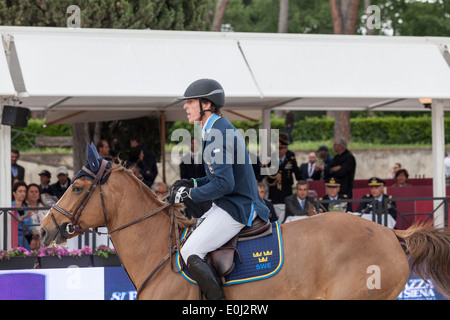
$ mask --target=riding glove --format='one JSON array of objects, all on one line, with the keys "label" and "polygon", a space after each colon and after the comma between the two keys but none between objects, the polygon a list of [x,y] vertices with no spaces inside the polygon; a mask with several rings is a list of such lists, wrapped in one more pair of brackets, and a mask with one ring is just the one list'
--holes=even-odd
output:
[{"label": "riding glove", "polygon": [[167,201],[170,203],[182,203],[186,205],[191,204],[193,203],[190,195],[191,191],[191,188],[183,186],[179,186],[179,187],[174,188],[173,187],[171,192]]},{"label": "riding glove", "polygon": [[182,186],[190,188],[194,188],[195,186],[194,179],[180,179],[182,180],[178,180],[172,185],[171,189],[173,190],[177,188]]}]

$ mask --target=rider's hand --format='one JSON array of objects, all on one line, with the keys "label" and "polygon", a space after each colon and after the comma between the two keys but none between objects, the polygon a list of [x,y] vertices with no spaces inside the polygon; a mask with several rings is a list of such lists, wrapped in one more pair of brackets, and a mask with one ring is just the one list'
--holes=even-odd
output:
[{"label": "rider's hand", "polygon": [[190,195],[191,191],[191,188],[183,186],[180,186],[175,188],[173,186],[167,201],[170,203],[182,203],[186,205],[190,204],[192,203],[192,199]]},{"label": "rider's hand", "polygon": [[173,190],[177,188],[182,186],[190,188],[194,188],[194,180],[192,179],[180,179],[182,180],[178,180],[172,185],[171,190]]}]

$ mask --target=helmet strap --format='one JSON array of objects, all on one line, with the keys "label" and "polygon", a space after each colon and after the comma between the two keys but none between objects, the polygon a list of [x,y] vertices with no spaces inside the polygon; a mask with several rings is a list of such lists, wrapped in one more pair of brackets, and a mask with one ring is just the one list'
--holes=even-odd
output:
[{"label": "helmet strap", "polygon": [[203,110],[201,98],[199,98],[200,114],[200,120],[201,122],[205,114],[205,111]]},{"label": "helmet strap", "polygon": [[203,108],[201,98],[199,98],[200,114],[200,121],[202,121],[203,117],[204,117],[206,112],[210,112],[213,113],[213,111],[211,110],[203,110]]}]

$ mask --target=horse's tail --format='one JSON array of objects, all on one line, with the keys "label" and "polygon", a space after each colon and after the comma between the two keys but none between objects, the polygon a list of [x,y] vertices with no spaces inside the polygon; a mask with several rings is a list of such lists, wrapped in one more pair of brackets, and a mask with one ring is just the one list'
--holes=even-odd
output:
[{"label": "horse's tail", "polygon": [[450,230],[447,228],[437,228],[430,224],[424,225],[414,225],[406,230],[393,230],[398,239],[405,244],[411,272],[417,275],[423,279],[427,278],[432,281],[434,286],[443,294],[447,297],[450,297]]}]

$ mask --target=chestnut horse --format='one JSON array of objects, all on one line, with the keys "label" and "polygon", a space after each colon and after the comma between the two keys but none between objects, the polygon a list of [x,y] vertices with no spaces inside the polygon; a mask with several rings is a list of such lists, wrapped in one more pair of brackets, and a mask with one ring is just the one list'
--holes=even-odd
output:
[{"label": "chestnut horse", "polygon": [[[325,213],[281,225],[284,256],[283,266],[277,274],[266,279],[223,287],[226,299],[396,299],[407,282],[410,268],[418,275],[432,280],[435,287],[449,297],[450,279],[450,235],[447,229],[437,229],[431,225],[415,226],[403,231],[391,229],[348,213]],[[44,245],[59,244],[91,227],[106,226],[122,263],[138,292],[138,299],[198,299],[198,287],[190,283],[177,273],[169,254],[169,247],[175,246],[177,233],[194,222],[181,215],[179,206],[171,206],[159,200],[154,192],[137,179],[130,171],[118,165],[113,165],[109,172],[110,176],[106,182],[96,188],[91,188],[93,182],[85,178],[77,179],[42,222],[41,233]],[[67,215],[77,216],[77,228],[72,225],[73,219]],[[93,193],[86,199],[87,189]],[[172,229],[174,217],[178,225]],[[398,241],[404,242],[406,252]],[[77,213],[80,204],[83,210]]]}]

